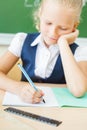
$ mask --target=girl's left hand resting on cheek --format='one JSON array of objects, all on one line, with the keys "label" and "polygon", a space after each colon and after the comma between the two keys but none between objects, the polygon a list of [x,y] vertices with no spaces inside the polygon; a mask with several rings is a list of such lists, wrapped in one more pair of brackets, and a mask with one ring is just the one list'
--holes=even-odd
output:
[{"label": "girl's left hand resting on cheek", "polygon": [[76,29],[75,31],[68,34],[67,34],[60,36],[60,38],[58,40],[58,44],[62,42],[67,41],[68,44],[73,44],[74,40],[75,41],[79,34],[79,30]]}]

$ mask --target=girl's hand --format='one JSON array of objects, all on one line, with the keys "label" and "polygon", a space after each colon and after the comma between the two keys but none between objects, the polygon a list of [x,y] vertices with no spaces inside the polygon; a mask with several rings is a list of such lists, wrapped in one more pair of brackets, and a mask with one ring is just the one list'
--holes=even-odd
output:
[{"label": "girl's hand", "polygon": [[41,97],[45,94],[40,90],[36,91],[30,86],[25,86],[20,88],[22,89],[20,91],[19,96],[22,100],[23,101],[27,103],[38,103],[42,101],[42,98]]},{"label": "girl's hand", "polygon": [[71,44],[75,41],[79,34],[79,31],[77,29],[73,32],[68,34],[63,35],[59,38],[58,43],[59,45],[62,41],[64,41],[62,42],[67,41],[68,44]]}]

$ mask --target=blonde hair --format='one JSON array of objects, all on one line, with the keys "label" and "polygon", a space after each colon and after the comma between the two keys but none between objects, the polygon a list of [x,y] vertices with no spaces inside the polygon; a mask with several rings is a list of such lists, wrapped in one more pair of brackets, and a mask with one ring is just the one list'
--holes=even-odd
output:
[{"label": "blonde hair", "polygon": [[[58,4],[61,4],[68,8],[74,9],[72,10],[75,12],[76,16],[77,22],[79,22],[81,18],[81,14],[83,6],[86,4],[87,0],[54,0],[58,2]],[[36,29],[39,30],[40,22],[40,16],[43,6],[45,3],[46,2],[49,0],[41,0],[41,1],[38,6],[36,10],[34,12],[34,18]],[[53,2],[55,1],[53,0],[52,0]]]}]

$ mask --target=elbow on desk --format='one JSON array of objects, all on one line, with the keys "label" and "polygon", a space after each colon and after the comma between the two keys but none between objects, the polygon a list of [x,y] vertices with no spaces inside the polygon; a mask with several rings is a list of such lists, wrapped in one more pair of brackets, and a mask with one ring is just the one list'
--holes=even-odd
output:
[{"label": "elbow on desk", "polygon": [[77,92],[72,92],[73,96],[77,97],[78,98],[84,96],[85,92],[86,91],[75,91]]},{"label": "elbow on desk", "polygon": [[84,95],[87,91],[87,82],[86,84],[87,81],[83,83],[79,85],[78,84],[78,88],[77,85],[70,87],[69,88],[70,91],[73,95],[74,96],[78,98],[84,96]]}]

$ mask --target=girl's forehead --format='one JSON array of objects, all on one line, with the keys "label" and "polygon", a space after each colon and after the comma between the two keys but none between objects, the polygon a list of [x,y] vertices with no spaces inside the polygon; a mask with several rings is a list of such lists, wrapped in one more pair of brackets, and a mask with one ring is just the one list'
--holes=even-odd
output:
[{"label": "girl's forehead", "polygon": [[[62,2],[58,2],[61,0],[45,0],[43,4],[42,5],[41,9],[40,16],[43,16],[49,18],[49,21],[51,19],[55,20],[60,19],[60,20],[64,20],[64,22],[68,22],[67,21],[69,22],[72,21],[70,22],[74,21],[75,23],[79,21],[79,16],[78,12],[75,7],[71,6],[70,6],[72,2],[68,1],[70,0],[65,0],[66,2],[62,4]],[[67,1],[71,2],[67,4]],[[58,21],[59,23],[59,20]]]},{"label": "girl's forehead", "polygon": [[74,19],[75,14],[73,10],[74,9],[63,7],[65,6],[54,4],[53,3],[51,7],[51,4],[49,7],[48,4],[45,5],[47,6],[44,6],[41,12],[43,13],[40,13],[46,17],[50,17],[48,18],[53,17],[67,17],[65,16],[69,17],[73,17]]},{"label": "girl's forehead", "polygon": [[67,1],[65,5],[62,1],[61,3],[60,0],[43,0],[42,5],[42,6],[46,7],[45,6],[51,7],[49,6],[55,6],[62,5],[63,6],[67,5]]},{"label": "girl's forehead", "polygon": [[55,5],[52,4],[52,7],[51,5],[48,7],[47,8],[48,4],[47,3],[45,7],[44,5],[42,12],[41,17],[46,20],[46,21],[55,23],[55,24],[59,23],[60,24],[67,25],[65,24],[70,24],[75,22],[75,14],[72,10],[72,9],[64,7],[65,6],[53,4]]},{"label": "girl's forehead", "polygon": [[[60,7],[64,7],[61,9],[66,8],[64,9],[69,9],[70,12],[70,10],[73,11],[75,13],[77,13],[77,11],[79,8],[77,3],[79,2],[77,2],[75,5],[75,0],[73,0],[73,3],[72,0],[64,0],[66,1],[62,0],[43,0],[42,4],[41,5],[41,12],[42,12],[47,9],[52,9],[53,11],[55,7],[56,9]],[[79,11],[80,11],[80,10],[79,9]]]},{"label": "girl's forehead", "polygon": [[53,5],[58,6],[58,4],[59,4],[57,0],[44,0],[44,3],[43,1],[42,6],[45,6],[43,7],[48,6],[49,6],[49,7]]},{"label": "girl's forehead", "polygon": [[45,3],[44,1],[41,7],[41,12],[47,11],[51,10],[52,12],[55,8],[57,11],[61,8],[61,11],[65,9],[66,10],[70,11],[71,9],[71,11],[74,10],[73,7],[70,7],[66,8],[68,7],[64,4],[58,2],[58,0],[46,0],[48,1],[45,0]]}]

